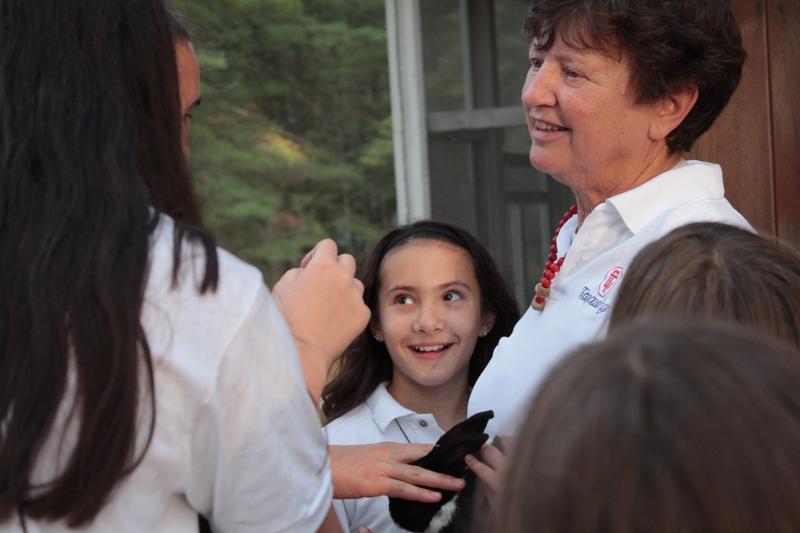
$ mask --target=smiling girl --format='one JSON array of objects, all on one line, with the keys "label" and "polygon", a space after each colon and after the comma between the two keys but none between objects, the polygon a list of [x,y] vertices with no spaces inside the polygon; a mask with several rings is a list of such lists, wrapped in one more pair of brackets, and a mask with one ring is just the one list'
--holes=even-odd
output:
[{"label": "smiling girl", "polygon": [[[325,389],[323,396],[329,443],[347,445],[392,441],[404,443],[434,443],[447,430],[466,417],[470,389],[488,362],[499,338],[509,335],[518,317],[518,306],[487,250],[466,231],[441,222],[421,221],[388,233],[375,247],[362,275],[365,301],[372,311],[372,322],[343,356],[336,376]],[[345,531],[356,531],[363,525],[376,532],[402,531],[390,519],[387,498],[378,497],[355,500],[336,500],[335,505]]]}]

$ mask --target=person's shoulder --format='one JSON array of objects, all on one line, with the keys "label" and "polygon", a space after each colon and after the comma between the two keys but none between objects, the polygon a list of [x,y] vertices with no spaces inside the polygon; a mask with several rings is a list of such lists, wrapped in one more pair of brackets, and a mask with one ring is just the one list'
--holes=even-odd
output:
[{"label": "person's shoulder", "polygon": [[372,416],[371,411],[365,401],[353,408],[325,425],[328,430],[335,431],[350,426],[362,424],[365,420],[371,420]]},{"label": "person's shoulder", "polygon": [[377,442],[384,440],[374,421],[372,412],[365,401],[324,426],[330,444],[363,444]]},{"label": "person's shoulder", "polygon": [[656,205],[662,208],[654,210],[655,215],[647,226],[647,235],[659,236],[686,224],[701,222],[714,222],[728,224],[753,231],[752,226],[730,203],[725,196],[722,168],[716,164],[703,161],[689,160],[682,162],[671,170],[662,175],[648,192],[659,199]]},{"label": "person's shoulder", "polygon": [[701,222],[714,222],[736,226],[753,232],[751,224],[734,208],[726,198],[706,198],[681,205],[665,213],[660,222],[659,233],[665,233],[684,225]]},{"label": "person's shoulder", "polygon": [[251,300],[264,284],[262,274],[257,268],[238,258],[221,247],[215,248],[218,271],[218,281],[216,290],[208,291],[201,295],[199,290],[210,261],[202,242],[196,238],[185,237],[180,247],[179,263],[177,273],[177,278],[173,278],[174,266],[174,222],[169,216],[161,214],[151,237],[150,266],[148,276],[148,291],[163,294],[171,292],[177,293],[183,299],[191,299],[195,294],[197,298],[226,299],[236,302],[236,307],[241,308],[246,301]]},{"label": "person's shoulder", "polygon": [[[286,326],[265,285],[260,271],[220,248],[216,248],[218,278],[217,287],[201,291],[203,277],[210,262],[202,243],[188,239],[182,243],[177,277],[174,276],[174,225],[170,218],[162,215],[151,237],[150,261],[142,309],[142,323],[155,359],[166,357],[177,362],[183,357],[188,357],[187,363],[194,361],[205,364],[210,368],[218,367],[231,342],[245,329],[249,331],[258,329],[282,332]],[[289,340],[287,335],[273,335],[275,342]]]}]

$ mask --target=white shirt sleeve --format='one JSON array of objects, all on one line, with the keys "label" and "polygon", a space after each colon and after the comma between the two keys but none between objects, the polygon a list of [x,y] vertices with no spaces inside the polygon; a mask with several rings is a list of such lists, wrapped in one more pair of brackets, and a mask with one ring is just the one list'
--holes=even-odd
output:
[{"label": "white shirt sleeve", "polygon": [[190,472],[186,497],[194,509],[205,509],[214,530],[225,532],[314,532],[323,521],[331,504],[332,488],[326,445],[320,429],[320,421],[306,388],[297,352],[287,326],[267,289],[262,285],[253,305],[226,350],[218,372],[216,387],[198,414],[192,432]]},{"label": "white shirt sleeve", "polygon": [[333,505],[343,532],[347,533],[353,531],[351,524],[353,523],[355,512],[355,500],[349,500],[333,499]]}]

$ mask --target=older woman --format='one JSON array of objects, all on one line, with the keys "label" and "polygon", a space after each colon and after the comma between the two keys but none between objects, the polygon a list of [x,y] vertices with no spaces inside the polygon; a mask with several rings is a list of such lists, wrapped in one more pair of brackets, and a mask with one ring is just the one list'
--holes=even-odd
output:
[{"label": "older woman", "polygon": [[[551,253],[530,308],[509,337],[500,341],[492,360],[474,388],[470,401],[470,413],[492,408],[496,415],[488,431],[501,434],[514,434],[526,403],[550,368],[573,346],[598,336],[615,298],[617,285],[636,253],[644,246],[680,225],[697,221],[717,221],[750,228],[745,219],[725,200],[720,166],[711,163],[684,160],[684,154],[722,111],[738,84],[744,59],[739,30],[726,0],[535,0],[523,27],[530,40],[530,68],[521,95],[531,139],[530,162],[573,190],[577,203],[564,216],[553,237]],[[487,452],[488,463],[497,465],[495,450]],[[485,468],[472,461],[478,473]]]}]

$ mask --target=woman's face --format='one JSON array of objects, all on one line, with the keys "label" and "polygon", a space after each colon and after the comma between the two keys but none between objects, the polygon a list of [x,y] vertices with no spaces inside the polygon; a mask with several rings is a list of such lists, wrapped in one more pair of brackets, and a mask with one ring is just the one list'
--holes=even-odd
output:
[{"label": "woman's face", "polygon": [[522,99],[532,143],[530,153],[532,165],[579,192],[612,193],[636,174],[644,172],[655,157],[667,151],[665,140],[651,139],[650,130],[657,108],[650,104],[637,104],[632,90],[629,86],[631,70],[627,55],[606,55],[598,51],[570,47],[558,35],[549,50],[537,50],[532,44],[529,54],[531,64],[522,92]]},{"label": "woman's face", "polygon": [[198,64],[191,44],[182,40],[176,42],[175,48],[181,110],[181,132],[183,151],[188,154],[188,143],[190,128],[190,121],[193,112],[200,102],[199,71]]}]

